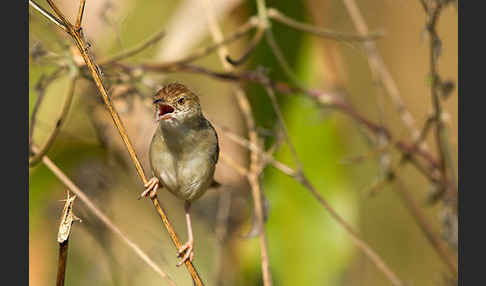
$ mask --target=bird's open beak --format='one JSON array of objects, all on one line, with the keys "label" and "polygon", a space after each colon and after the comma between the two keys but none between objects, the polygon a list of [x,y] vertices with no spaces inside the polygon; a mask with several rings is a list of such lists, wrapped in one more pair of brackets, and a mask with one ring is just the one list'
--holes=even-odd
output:
[{"label": "bird's open beak", "polygon": [[158,122],[161,120],[165,120],[171,118],[173,114],[174,110],[175,109],[171,106],[166,104],[160,103],[158,103],[157,106],[155,118],[155,121]]}]

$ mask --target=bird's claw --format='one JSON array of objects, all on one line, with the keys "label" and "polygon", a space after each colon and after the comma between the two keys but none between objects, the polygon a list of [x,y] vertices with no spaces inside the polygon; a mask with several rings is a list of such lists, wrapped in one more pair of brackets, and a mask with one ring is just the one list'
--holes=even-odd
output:
[{"label": "bird's claw", "polygon": [[178,266],[180,266],[188,260],[192,262],[192,261],[194,257],[194,249],[193,251],[194,242],[192,241],[188,241],[179,249],[178,253],[178,257],[182,257],[180,256],[185,253],[181,260],[177,265]]},{"label": "bird's claw", "polygon": [[140,199],[144,197],[150,196],[150,198],[154,198],[156,196],[157,190],[159,186],[159,182],[158,178],[154,177],[153,177],[143,186],[146,188],[144,192],[142,192],[138,199]]}]

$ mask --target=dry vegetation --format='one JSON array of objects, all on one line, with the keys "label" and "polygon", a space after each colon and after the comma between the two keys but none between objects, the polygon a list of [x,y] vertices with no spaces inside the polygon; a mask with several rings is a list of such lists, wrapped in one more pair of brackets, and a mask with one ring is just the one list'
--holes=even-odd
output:
[{"label": "dry vegetation", "polygon": [[[83,34],[86,1],[81,0],[75,17],[62,12],[55,1],[47,0],[52,12],[34,1],[30,0],[30,11],[43,16],[69,36],[72,44],[63,55],[52,55],[39,44],[31,49],[31,59],[55,63],[55,70],[42,76],[36,84],[37,98],[31,114],[29,140],[31,151],[29,162],[30,168],[42,163],[80,200],[73,205],[84,204],[92,215],[102,222],[100,227],[112,232],[169,285],[177,284],[170,271],[159,266],[152,258],[155,253],[147,253],[111,220],[89,190],[77,186],[61,167],[57,166],[47,155],[61,130],[70,110],[76,90],[84,90],[82,95],[90,107],[90,119],[96,127],[99,140],[120,158],[114,164],[134,165],[140,180],[140,189],[134,190],[134,194],[139,192],[148,180],[144,171],[145,154],[139,154],[143,148],[132,142],[134,135],[149,138],[144,132],[136,129],[136,119],[129,117],[127,126],[119,111],[127,105],[132,109],[148,100],[151,95],[141,89],[140,84],[151,91],[157,88],[159,76],[171,73],[194,74],[230,84],[247,133],[244,137],[224,125],[215,123],[217,130],[223,140],[233,142],[249,151],[249,160],[246,165],[223,149],[220,159],[226,168],[231,168],[249,183],[255,216],[252,235],[258,236],[261,264],[261,279],[265,286],[274,284],[269,254],[268,230],[264,227],[267,210],[261,182],[262,173],[269,165],[296,181],[305,188],[344,230],[356,247],[382,274],[393,285],[406,285],[407,277],[400,277],[377,250],[364,240],[352,224],[347,222],[317,188],[307,174],[293,142],[277,97],[286,95],[305,97],[324,110],[335,110],[353,119],[371,144],[369,154],[351,159],[353,165],[377,156],[382,164],[383,172],[369,189],[374,194],[386,184],[396,183],[400,186],[395,189],[426,239],[446,267],[443,274],[456,284],[458,276],[457,251],[457,201],[458,191],[457,166],[442,102],[449,98],[454,88],[454,82],[442,78],[437,66],[443,49],[437,26],[442,11],[458,4],[454,1],[434,0],[419,0],[426,15],[425,32],[429,41],[429,78],[430,92],[422,98],[433,103],[433,111],[421,127],[408,109],[392,74],[380,54],[375,42],[386,36],[383,32],[370,30],[355,0],[342,0],[358,34],[336,32],[295,20],[275,8],[268,7],[264,0],[256,0],[257,14],[250,17],[245,23],[229,32],[223,33],[211,0],[204,0],[204,14],[213,44],[197,49],[177,60],[163,61],[133,61],[129,59],[157,44],[165,36],[165,30],[120,53],[104,57],[94,57],[90,49],[98,43],[89,43]],[[325,89],[311,88],[299,79],[278,43],[273,27],[277,23],[291,29],[340,42],[364,50],[375,83],[389,99],[409,136],[405,137],[388,126],[369,117],[349,101],[350,96],[345,90],[332,87]],[[68,73],[70,83],[64,100],[59,107],[59,117],[43,143],[36,142],[34,133],[40,126],[37,117],[50,84]],[[277,121],[273,143],[268,144],[258,127],[246,89],[247,83],[261,86],[266,92]],[[275,79],[263,66],[249,70],[245,64],[259,46],[267,44],[288,80]],[[413,166],[433,187],[428,204],[421,203],[404,184],[407,179],[401,172],[407,166]],[[216,236],[221,243],[228,238],[231,197],[227,192],[220,192],[216,212]],[[176,250],[182,245],[170,219],[156,196],[151,201]],[[444,235],[440,235],[430,220],[430,205],[440,205],[440,211],[447,214],[443,224]],[[188,260],[184,266],[196,285],[203,285],[206,277]],[[226,46],[251,34],[247,47],[238,55],[231,54]],[[216,69],[194,63],[213,53],[218,53],[221,69]],[[293,159],[292,165],[277,159],[275,154],[283,145],[287,147]],[[60,245],[61,252],[67,251],[67,242]],[[65,263],[59,263],[59,269],[64,274]],[[107,118],[105,107],[109,111],[112,123]],[[115,124],[118,136],[112,128],[107,124]],[[98,99],[94,99],[93,86],[98,94]],[[434,147],[427,139],[432,134]],[[146,111],[142,121],[151,117]],[[215,269],[221,264],[222,260],[214,264]],[[392,152],[397,152],[398,156],[391,156]],[[311,263],[308,267],[320,267]]]}]

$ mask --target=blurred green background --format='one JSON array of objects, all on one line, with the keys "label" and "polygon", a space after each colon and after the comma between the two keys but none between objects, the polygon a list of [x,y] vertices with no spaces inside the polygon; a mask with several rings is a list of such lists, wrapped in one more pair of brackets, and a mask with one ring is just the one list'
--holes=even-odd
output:
[{"label": "blurred green background", "polygon": [[[369,188],[383,170],[377,156],[369,156],[361,163],[345,163],[346,159],[370,153],[371,147],[361,128],[349,117],[331,109],[323,109],[307,98],[277,94],[288,129],[306,173],[316,188],[330,204],[388,264],[407,285],[443,285],[446,268],[420,230],[395,191],[395,183],[386,184],[372,197]],[[192,285],[185,268],[177,268],[175,250],[150,202],[136,199],[142,188],[118,136],[92,84],[80,79],[76,88],[73,102],[67,120],[48,155],[95,203],[179,285]],[[269,165],[262,176],[262,187],[269,205],[266,226],[271,269],[274,285],[391,285],[384,276],[353,244],[349,237],[304,187]],[[173,60],[212,43],[206,20],[204,1],[88,1],[83,26],[95,59],[100,59],[132,47],[164,28],[168,34],[160,42],[128,60],[132,62]],[[248,183],[220,159],[215,176],[224,186],[218,190],[211,190],[194,205],[195,263],[206,285],[262,285],[258,238],[244,238],[251,228],[253,203]],[[388,127],[397,139],[410,138],[387,94],[374,83],[364,51],[359,44],[350,44],[320,38],[273,23],[275,38],[298,78],[307,86],[324,90],[345,89],[349,95],[347,99],[365,116]],[[397,1],[383,0],[358,3],[371,30],[385,30],[385,36],[377,41],[378,48],[418,126],[422,126],[432,109],[428,81],[428,39],[423,37],[425,15],[419,1]],[[84,221],[74,225],[70,241],[66,285],[167,285],[156,273],[146,265],[77,200],[73,210]],[[232,92],[233,83],[215,80],[198,74],[174,73],[145,76],[148,83],[135,83],[137,89],[115,102],[148,173],[146,151],[155,127],[150,106],[147,102],[157,86],[172,80],[182,81],[200,94],[204,112],[211,121],[246,137],[245,125]],[[56,238],[66,188],[43,164],[29,169],[29,285],[52,285],[56,279],[58,246]],[[49,53],[40,60],[31,56],[29,62],[29,117],[39,94],[36,86],[41,78],[55,70],[55,64],[69,55],[70,39],[33,9],[29,9],[29,50],[41,47]],[[355,32],[353,24],[342,2],[333,0],[305,0],[299,1],[266,1],[268,7],[274,7],[294,19],[342,32]],[[445,9],[439,21],[438,32],[444,44],[439,66],[442,77],[457,82],[458,54],[457,10],[452,6]],[[34,141],[40,146],[54,126],[68,87],[68,78],[66,73],[49,86],[39,112]],[[268,147],[274,141],[278,124],[270,102],[263,87],[253,84],[242,84],[250,99],[259,130]],[[212,0],[212,7],[226,36],[257,12],[254,1]],[[441,230],[441,205],[425,204],[430,185],[411,165],[399,170],[405,186],[417,200],[438,234]],[[242,69],[267,68],[270,78],[288,81],[268,46],[263,40]],[[170,194],[161,193],[161,201],[181,238],[186,239],[183,204]],[[444,103],[453,152],[457,158],[457,88]],[[243,166],[248,163],[248,152],[220,133],[220,150]],[[221,192],[229,192],[230,206],[225,239],[221,242],[216,234]],[[195,63],[214,70],[223,70],[216,52]],[[285,144],[276,151],[276,159],[295,167],[289,148]],[[230,53],[238,58],[248,44],[250,36],[229,45]],[[56,1],[72,20],[77,10],[77,1]],[[436,151],[433,135],[427,140],[432,152]],[[109,85],[112,75],[108,71],[105,76]],[[392,152],[393,163],[400,158]],[[44,7],[49,7],[45,1],[38,1]]]}]

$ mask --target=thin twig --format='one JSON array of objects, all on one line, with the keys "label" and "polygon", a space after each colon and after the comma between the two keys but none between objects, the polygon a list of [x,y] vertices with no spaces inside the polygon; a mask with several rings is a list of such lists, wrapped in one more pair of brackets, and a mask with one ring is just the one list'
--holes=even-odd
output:
[{"label": "thin twig", "polygon": [[296,179],[311,192],[314,196],[340,225],[344,228],[358,248],[376,265],[394,285],[403,285],[396,275],[386,264],[378,254],[365,242],[364,242],[352,228],[327,202],[316,190],[304,173],[301,161],[298,157],[296,150],[290,138],[288,130],[284,121],[284,119],[277,102],[273,89],[267,86],[265,88],[271,100],[272,105],[282,129],[286,140],[298,169],[296,175]]},{"label": "thin twig", "polygon": [[[365,42],[364,47],[367,54],[370,67],[378,76],[381,80],[386,91],[394,103],[401,118],[405,125],[411,133],[413,140],[419,137],[419,131],[415,126],[415,121],[402,99],[396,83],[382,59],[374,42]],[[364,35],[368,35],[369,31],[368,27],[357,5],[355,0],[343,0],[347,10],[359,34]],[[419,148],[427,150],[428,149],[425,142]]]},{"label": "thin twig", "polygon": [[[53,2],[53,0],[47,0],[50,6],[64,23],[68,29],[68,32],[76,44],[83,58],[89,69],[94,81],[103,100],[108,109],[113,120],[124,142],[144,186],[147,182],[143,169],[130,140],[128,137],[126,130],[108,95],[106,90],[102,82],[99,70],[94,61],[88,53],[88,48],[83,38],[77,30],[74,30],[73,26],[67,21],[62,13]],[[151,199],[157,212],[161,218],[173,242],[177,249],[180,249],[182,245],[172,225],[168,219],[158,200],[157,196],[153,196]],[[186,260],[185,265],[197,286],[203,285],[202,280],[190,260]]]},{"label": "thin twig", "polygon": [[250,32],[254,28],[258,25],[258,21],[255,17],[251,17],[246,23],[236,29],[237,30],[225,38],[222,38],[207,47],[202,48],[187,56],[183,58],[178,60],[160,63],[154,63],[148,62],[143,64],[144,69],[145,68],[157,70],[158,69],[168,69],[189,63],[199,59],[217,50],[223,45],[228,44],[244,36]]},{"label": "thin twig", "polygon": [[452,188],[446,189],[450,195],[452,195],[455,201],[457,201],[457,185],[455,177],[455,170],[453,175],[452,172],[452,157],[448,142],[449,138],[446,135],[446,126],[443,120],[443,113],[439,89],[441,85],[441,80],[438,71],[438,61],[441,51],[441,41],[436,30],[436,26],[444,6],[441,1],[432,1],[430,5],[423,2],[424,9],[427,14],[426,30],[428,31],[430,40],[429,49],[429,59],[431,82],[430,89],[434,112],[434,119],[436,123],[435,134],[437,144],[439,152],[440,162],[440,170],[445,181],[449,178],[452,183]]},{"label": "thin twig", "polygon": [[387,183],[394,181],[398,184],[395,189],[400,195],[402,200],[426,238],[438,255],[439,257],[450,270],[455,278],[456,280],[458,275],[457,262],[457,257],[453,256],[439,236],[433,230],[432,224],[427,220],[426,216],[400,178],[398,169],[403,165],[404,161],[402,159],[398,164],[398,165],[389,169],[388,172],[383,179],[373,186],[374,189]]},{"label": "thin twig", "polygon": [[29,166],[32,167],[36,165],[40,160],[48,151],[51,146],[55,140],[61,129],[69,111],[74,95],[75,85],[77,78],[76,73],[72,75],[65,101],[62,108],[61,113],[59,117],[53,130],[46,141],[46,143],[41,148],[39,152],[38,152],[29,159]]},{"label": "thin twig", "polygon": [[396,188],[400,194],[404,202],[418,225],[429,242],[442,260],[447,266],[450,270],[453,276],[457,279],[458,273],[457,257],[453,257],[453,256],[447,248],[443,241],[438,235],[434,233],[432,225],[428,222],[420,208],[406,188],[403,185],[403,183],[399,177],[397,171],[394,174],[395,179],[399,184],[398,188]]},{"label": "thin twig", "polygon": [[86,0],[80,0],[80,4],[79,6],[77,19],[75,25],[75,30],[79,30],[81,27],[83,16],[85,8],[85,4]]},{"label": "thin twig", "polygon": [[29,133],[29,144],[33,143],[33,138],[35,130],[35,126],[37,122],[37,115],[41,105],[45,96],[47,87],[56,79],[57,79],[59,74],[66,67],[60,67],[53,72],[53,73],[46,77],[42,77],[36,87],[38,92],[37,99],[35,103],[33,108],[30,122]]},{"label": "thin twig", "polygon": [[[262,263],[261,262],[263,281],[263,286],[271,286],[272,284],[269,262],[266,236],[263,217],[263,208],[261,200],[261,192],[260,185],[258,181],[258,177],[260,172],[259,157],[257,153],[250,151],[250,164],[248,180],[252,191],[255,212],[257,220],[257,225],[259,232],[259,237],[261,257]],[[250,140],[253,144],[258,145],[258,136],[255,129],[255,123],[252,116],[251,107],[244,91],[239,87],[235,87],[235,94],[238,104],[246,122]],[[209,28],[214,42],[221,42],[223,38],[223,35],[211,8],[210,0],[204,0],[206,7],[206,12]],[[224,60],[228,57],[228,52],[225,46],[223,45],[218,48],[218,52],[223,68],[227,71],[232,71],[233,67]]]},{"label": "thin twig", "polygon": [[283,53],[282,50],[277,43],[273,35],[273,33],[271,29],[269,29],[265,31],[265,38],[268,44],[272,51],[272,53],[276,58],[278,63],[281,67],[285,74],[293,83],[293,84],[301,89],[302,89],[306,88],[304,86],[292,70]]},{"label": "thin twig", "polygon": [[[56,166],[54,162],[52,162],[48,156],[43,156],[42,161],[51,172],[82,201],[83,201],[89,210],[105,224],[107,228],[120,237],[127,246],[134,251],[136,255],[142,259],[145,263],[163,278],[167,280],[170,285],[175,285],[175,283],[166,273],[162,271],[150,257],[136,244],[129,239],[126,234],[121,231],[88,197],[83,191],[79,188],[65,175],[63,171]],[[32,150],[36,150],[35,145]]]},{"label": "thin twig", "polygon": [[426,120],[422,129],[420,132],[419,136],[415,142],[414,144],[416,145],[420,145],[426,138],[429,131],[435,121],[435,119],[433,116],[429,116]]},{"label": "thin twig", "polygon": [[230,156],[226,156],[226,154],[222,153],[220,155],[220,159],[226,164],[232,168],[240,175],[244,177],[247,177],[249,172],[247,169],[237,164]]},{"label": "thin twig", "polygon": [[299,30],[313,34],[322,37],[340,41],[356,41],[360,42],[371,41],[375,40],[383,36],[383,32],[373,32],[366,35],[348,34],[334,31],[299,22],[285,15],[281,12],[274,8],[267,8],[267,14],[269,18],[277,21],[294,29]]},{"label": "thin twig", "polygon": [[342,158],[340,161],[341,164],[351,164],[360,163],[367,159],[369,159],[378,156],[383,153],[388,152],[392,144],[388,143],[388,144],[369,150],[365,153],[360,155],[354,156],[350,156],[346,158]]},{"label": "thin twig", "polygon": [[137,54],[154,44],[161,40],[165,35],[165,30],[163,30],[156,33],[144,42],[131,49],[122,52],[109,58],[102,60],[101,59],[98,63],[100,66],[112,64],[113,63],[132,56]]},{"label": "thin twig", "polygon": [[240,65],[246,61],[251,53],[256,47],[260,42],[264,34],[264,29],[260,28],[258,28],[254,36],[251,40],[245,51],[242,56],[238,59],[233,59],[228,55],[227,54],[226,59],[231,65],[236,66]]},{"label": "thin twig", "polygon": [[355,232],[347,223],[327,202],[322,196],[314,187],[305,177],[298,178],[299,182],[309,190],[310,190],[312,194],[337,222],[346,230],[350,237],[353,242],[375,265],[379,270],[383,272],[393,285],[403,285],[402,283],[393,271],[391,271],[384,261],[380,258],[372,248],[362,240],[359,237]]},{"label": "thin twig", "polygon": [[289,133],[286,125],[284,119],[283,115],[278,105],[278,104],[274,91],[271,87],[265,86],[265,89],[272,103],[272,106],[277,116],[279,124],[283,132],[284,138],[286,140],[291,152],[294,162],[297,166],[298,172],[303,172],[303,166],[299,158],[298,157],[296,149],[292,141],[291,141]]},{"label": "thin twig", "polygon": [[29,0],[29,5],[39,12],[42,15],[55,24],[60,28],[67,32],[68,31],[64,23],[56,17],[51,14],[51,13],[47,11],[36,3],[35,1],[31,0]]},{"label": "thin twig", "polygon": [[[275,168],[279,170],[283,173],[293,178],[296,174],[296,171],[287,165],[281,162],[270,156],[263,150],[245,138],[244,138],[229,130],[228,128],[214,124],[216,128],[220,128],[223,134],[231,140],[241,146],[246,148],[251,151],[256,152],[268,163],[272,164]],[[243,176],[247,176],[249,171],[241,167],[235,167],[236,163],[228,158],[222,160],[224,160],[227,164],[235,169],[239,173]]]}]

